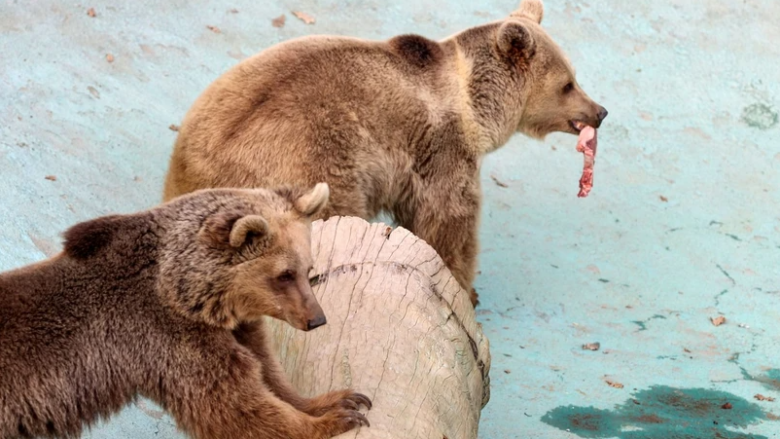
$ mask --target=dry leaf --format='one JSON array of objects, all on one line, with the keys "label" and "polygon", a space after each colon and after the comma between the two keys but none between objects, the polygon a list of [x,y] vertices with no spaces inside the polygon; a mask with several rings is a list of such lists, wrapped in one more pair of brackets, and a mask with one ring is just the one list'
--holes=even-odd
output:
[{"label": "dry leaf", "polygon": [[114,60],[114,56],[111,54],[107,54],[106,57],[107,62],[112,63]]},{"label": "dry leaf", "polygon": [[315,18],[303,12],[297,11],[292,11],[293,15],[305,23],[305,24],[310,25],[315,23]]},{"label": "dry leaf", "polygon": [[659,197],[662,202],[668,202],[668,198],[662,195],[659,196]]},{"label": "dry leaf", "polygon": [[598,351],[600,348],[600,343],[596,342],[594,343],[592,343],[584,344],[582,347],[583,350]]},{"label": "dry leaf", "polygon": [[621,389],[624,388],[624,385],[618,382],[615,382],[607,380],[606,382],[609,386],[617,389]]},{"label": "dry leaf", "polygon": [[87,14],[88,16],[93,18],[96,17],[96,13],[94,9],[95,8],[89,8],[87,12]]},{"label": "dry leaf", "polygon": [[221,31],[218,27],[210,25],[207,26],[207,28],[213,32],[218,34],[222,32]]},{"label": "dry leaf", "polygon": [[180,127],[178,125],[172,124],[169,126],[169,130],[176,132],[178,132]]},{"label": "dry leaf", "polygon": [[505,374],[510,374],[511,372],[511,370],[507,369],[505,370],[504,371]]},{"label": "dry leaf", "polygon": [[757,394],[753,397],[757,400],[762,401],[774,402],[775,400],[775,398],[771,397],[767,397],[763,395],[759,394]]},{"label": "dry leaf", "polygon": [[282,14],[282,15],[272,20],[272,25],[277,28],[281,28],[285,25],[286,19],[286,15]]},{"label": "dry leaf", "polygon": [[45,176],[45,179],[51,181],[56,181],[57,179],[57,177],[53,175],[49,175]]},{"label": "dry leaf", "polygon": [[731,403],[727,402],[721,406],[722,409],[727,410],[731,410],[733,407]]},{"label": "dry leaf", "polygon": [[719,317],[712,317],[711,320],[712,324],[717,327],[725,323],[726,322],[726,318],[722,316],[717,316]]}]

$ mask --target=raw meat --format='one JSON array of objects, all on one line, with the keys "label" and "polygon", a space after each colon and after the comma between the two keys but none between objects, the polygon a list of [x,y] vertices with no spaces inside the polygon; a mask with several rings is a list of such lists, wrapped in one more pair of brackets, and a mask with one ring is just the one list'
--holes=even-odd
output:
[{"label": "raw meat", "polygon": [[593,169],[597,147],[597,133],[595,128],[582,124],[578,139],[577,147],[577,151],[584,153],[584,162],[583,171],[580,180],[578,197],[587,197],[593,185]]}]

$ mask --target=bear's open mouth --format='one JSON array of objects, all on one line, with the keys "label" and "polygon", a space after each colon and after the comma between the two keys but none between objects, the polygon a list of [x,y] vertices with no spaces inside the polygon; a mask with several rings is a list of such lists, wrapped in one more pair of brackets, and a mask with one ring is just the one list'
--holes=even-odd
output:
[{"label": "bear's open mouth", "polygon": [[583,128],[587,126],[586,124],[580,121],[573,120],[569,120],[569,124],[571,127],[575,132],[576,133],[580,133]]}]

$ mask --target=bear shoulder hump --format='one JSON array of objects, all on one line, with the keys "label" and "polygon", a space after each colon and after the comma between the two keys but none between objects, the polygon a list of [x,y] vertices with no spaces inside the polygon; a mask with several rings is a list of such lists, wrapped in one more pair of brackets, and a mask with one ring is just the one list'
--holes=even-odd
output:
[{"label": "bear shoulder hump", "polygon": [[410,64],[420,68],[426,68],[440,63],[444,55],[441,45],[437,42],[418,35],[410,34],[402,35],[392,38],[389,42],[392,51]]}]

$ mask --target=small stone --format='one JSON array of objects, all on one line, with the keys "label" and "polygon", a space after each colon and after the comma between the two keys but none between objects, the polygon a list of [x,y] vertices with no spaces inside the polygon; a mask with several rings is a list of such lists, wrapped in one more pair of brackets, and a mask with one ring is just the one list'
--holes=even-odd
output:
[{"label": "small stone", "polygon": [[96,12],[94,8],[89,8],[87,11],[87,15],[92,18],[96,17]]},{"label": "small stone", "polygon": [[757,400],[761,401],[774,402],[775,400],[776,399],[772,397],[768,397],[761,394],[757,394],[753,397]]},{"label": "small stone", "polygon": [[721,406],[722,409],[727,410],[731,410],[733,407],[731,403],[727,402]]},{"label": "small stone", "polygon": [[217,34],[220,34],[221,32],[221,31],[218,27],[210,25],[209,25],[207,26],[206,26],[209,30]]},{"label": "small stone", "polygon": [[111,54],[107,54],[106,57],[106,61],[110,63],[113,63],[114,59],[114,56]]},{"label": "small stone", "polygon": [[45,179],[51,181],[57,181],[57,177],[54,175],[47,175],[46,177],[45,175]]},{"label": "small stone", "polygon": [[722,316],[718,316],[716,317],[712,317],[711,320],[712,324],[717,327],[720,326],[726,322],[726,318]]},{"label": "small stone", "polygon": [[178,132],[180,128],[178,125],[172,124],[168,127],[170,131]]},{"label": "small stone", "polygon": [[582,345],[582,349],[585,350],[594,351],[598,351],[600,348],[600,343],[598,342],[593,342],[595,343],[590,343]]}]

